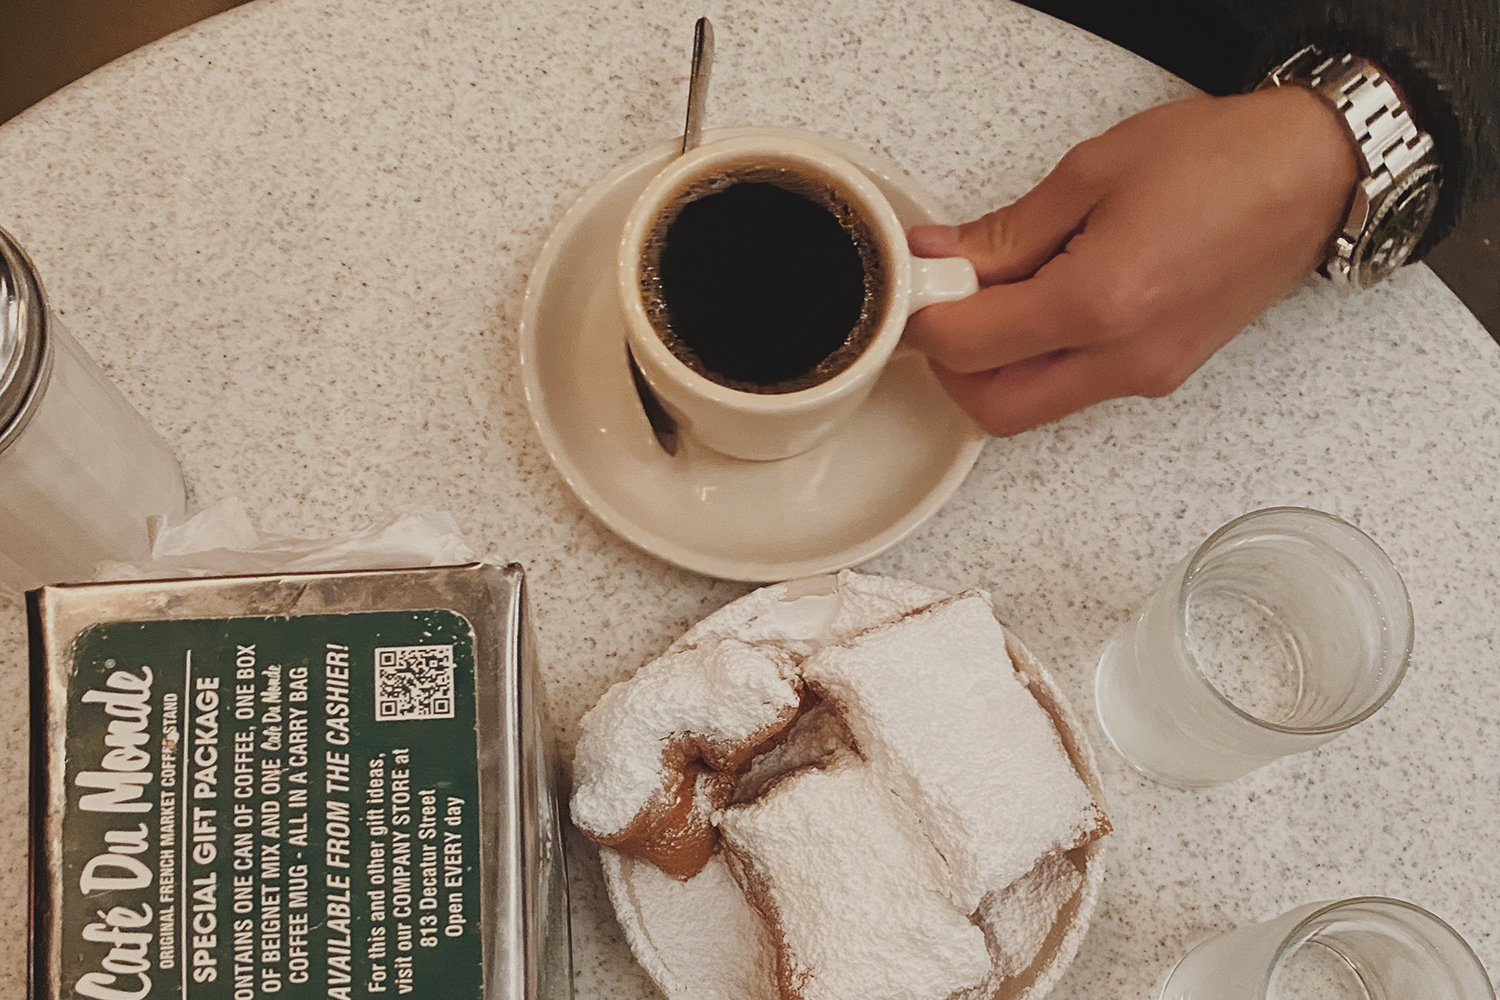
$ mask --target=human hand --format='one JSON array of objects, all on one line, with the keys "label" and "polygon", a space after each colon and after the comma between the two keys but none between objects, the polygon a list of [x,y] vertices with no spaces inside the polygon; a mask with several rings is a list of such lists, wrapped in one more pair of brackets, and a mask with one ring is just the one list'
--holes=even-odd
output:
[{"label": "human hand", "polygon": [[916,226],[907,234],[911,251],[921,257],[964,256],[974,263],[982,288],[968,299],[928,307],[911,316],[905,341],[927,354],[934,372],[950,395],[992,435],[1016,434],[1102,400],[1129,395],[1164,396],[1179,386],[1219,347],[1321,262],[1330,239],[1343,220],[1359,173],[1354,149],[1334,110],[1316,95],[1298,86],[1230,97],[1189,99],[1151,108],[1074,147],[1037,186],[1014,203],[959,227]]}]

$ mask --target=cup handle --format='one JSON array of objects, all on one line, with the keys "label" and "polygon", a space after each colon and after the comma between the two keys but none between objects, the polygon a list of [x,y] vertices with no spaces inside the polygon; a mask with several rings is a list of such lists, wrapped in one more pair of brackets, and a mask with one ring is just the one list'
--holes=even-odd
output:
[{"label": "cup handle", "polygon": [[908,307],[908,315],[932,304],[963,299],[975,293],[978,289],[977,275],[971,261],[962,257],[936,258],[911,257],[911,282],[912,290]]}]

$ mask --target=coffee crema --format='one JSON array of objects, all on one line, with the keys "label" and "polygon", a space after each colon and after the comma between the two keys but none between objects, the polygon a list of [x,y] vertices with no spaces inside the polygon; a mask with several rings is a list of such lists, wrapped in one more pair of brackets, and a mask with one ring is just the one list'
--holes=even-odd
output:
[{"label": "coffee crema", "polygon": [[726,169],[691,182],[660,211],[646,233],[639,289],[651,324],[673,355],[700,375],[734,390],[765,394],[791,393],[823,383],[848,368],[868,348],[888,309],[887,277],[873,230],[833,183],[787,166],[759,163]]}]

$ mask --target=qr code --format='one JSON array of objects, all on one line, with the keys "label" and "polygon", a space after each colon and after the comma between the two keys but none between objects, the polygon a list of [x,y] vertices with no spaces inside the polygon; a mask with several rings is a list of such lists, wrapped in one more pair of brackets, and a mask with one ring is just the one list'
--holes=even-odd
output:
[{"label": "qr code", "polygon": [[453,718],[455,714],[454,648],[451,644],[375,648],[375,717],[377,721],[408,721]]}]

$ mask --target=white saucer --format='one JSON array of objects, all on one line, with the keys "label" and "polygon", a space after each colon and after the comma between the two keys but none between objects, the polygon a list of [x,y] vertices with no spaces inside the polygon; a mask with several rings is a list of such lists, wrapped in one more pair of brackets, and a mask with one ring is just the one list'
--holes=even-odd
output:
[{"label": "white saucer", "polygon": [[[667,456],[656,443],[631,382],[614,280],[617,239],[628,209],[649,180],[681,147],[671,142],[631,158],[590,188],[549,236],[528,284],[520,327],[520,360],[527,404],[548,454],[580,500],[611,529],[642,549],[690,570],[721,578],[765,582],[835,571],[868,560],[903,539],[946,501],[978,458],[985,436],[941,389],[919,354],[898,355],[848,427],[809,453],[769,464],[730,459],[685,438],[676,456]],[[907,226],[935,218],[934,199],[899,167],[848,144],[814,136],[871,175]],[[780,134],[810,138],[806,133],[769,127],[709,130],[705,142],[740,134]]]}]

